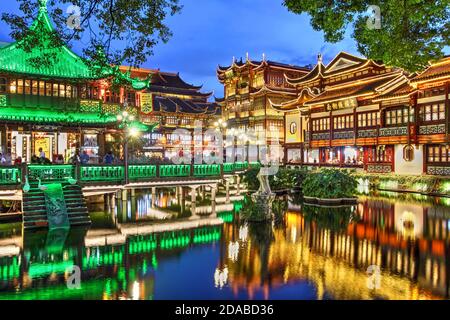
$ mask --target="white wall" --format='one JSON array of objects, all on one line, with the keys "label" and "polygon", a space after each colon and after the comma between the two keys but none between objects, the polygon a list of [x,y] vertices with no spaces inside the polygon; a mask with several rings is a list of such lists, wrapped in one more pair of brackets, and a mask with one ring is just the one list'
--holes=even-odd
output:
[{"label": "white wall", "polygon": [[395,174],[402,174],[421,175],[423,172],[423,147],[419,146],[418,148],[414,147],[414,160],[410,162],[406,162],[403,158],[403,149],[406,145],[395,145]]}]

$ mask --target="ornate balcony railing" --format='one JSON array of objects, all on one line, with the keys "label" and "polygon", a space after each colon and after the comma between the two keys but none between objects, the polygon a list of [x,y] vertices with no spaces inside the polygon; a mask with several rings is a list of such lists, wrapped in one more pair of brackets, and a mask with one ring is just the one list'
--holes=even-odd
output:
[{"label": "ornate balcony railing", "polygon": [[358,130],[357,137],[360,138],[376,138],[377,136],[377,129],[366,129],[364,130]]},{"label": "ornate balcony railing", "polygon": [[189,165],[183,165],[179,164],[181,165],[161,165],[159,168],[159,176],[162,177],[189,177],[190,175],[190,170],[191,166]]},{"label": "ornate balcony railing", "polygon": [[445,134],[446,130],[445,129],[445,124],[435,124],[433,125],[428,125],[420,126],[419,129],[419,134],[422,135],[441,134]]},{"label": "ornate balcony railing", "polygon": [[103,166],[82,166],[80,169],[80,180],[85,182],[92,181],[120,182],[124,179],[125,171],[123,166],[117,165],[105,165]]},{"label": "ornate balcony railing", "polygon": [[335,131],[337,132],[333,132],[333,138],[336,139],[354,139],[355,136],[354,131]]},{"label": "ornate balcony railing", "polygon": [[21,169],[17,167],[0,167],[0,186],[3,185],[9,185],[16,184],[20,183],[21,171]]},{"label": "ornate balcony railing", "polygon": [[371,163],[367,165],[367,172],[370,173],[389,173],[393,171],[393,168],[392,163]]},{"label": "ornate balcony railing", "polygon": [[155,165],[130,165],[129,168],[129,174],[130,180],[139,180],[151,178],[156,178],[157,174],[157,166]]},{"label": "ornate balcony railing", "polygon": [[36,180],[40,179],[44,181],[63,181],[72,178],[76,178],[75,171],[75,167],[71,165],[28,165],[28,176],[29,180]]},{"label": "ornate balcony railing", "polygon": [[221,166],[218,164],[209,164],[205,165],[203,164],[201,165],[194,165],[194,176],[217,176],[221,174]]},{"label": "ornate balcony railing", "polygon": [[380,128],[379,131],[379,136],[381,137],[396,136],[400,136],[407,135],[408,133],[408,128],[406,127],[388,127],[386,128]]}]

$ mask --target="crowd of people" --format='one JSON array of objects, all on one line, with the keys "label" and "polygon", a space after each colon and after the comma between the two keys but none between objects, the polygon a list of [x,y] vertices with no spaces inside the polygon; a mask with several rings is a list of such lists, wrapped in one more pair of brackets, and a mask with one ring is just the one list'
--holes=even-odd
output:
[{"label": "crowd of people", "polygon": [[[39,148],[38,153],[31,156],[30,162],[33,164],[88,164],[92,163],[90,155],[85,151],[81,152],[81,155],[78,151],[71,157],[65,160],[64,156],[60,154],[53,157],[53,161],[48,158],[42,148]],[[10,156],[6,156],[2,153],[0,153],[0,165],[4,166],[15,165],[21,165],[23,161],[22,157],[16,157],[13,162]],[[108,151],[103,157],[99,159],[98,163],[103,164],[112,164],[121,162],[114,155],[112,151]]]}]

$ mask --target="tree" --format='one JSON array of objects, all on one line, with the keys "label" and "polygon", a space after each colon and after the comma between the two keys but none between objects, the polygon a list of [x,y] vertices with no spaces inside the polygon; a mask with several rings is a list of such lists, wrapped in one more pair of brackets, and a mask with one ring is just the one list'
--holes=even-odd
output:
[{"label": "tree", "polygon": [[[444,47],[450,45],[450,0],[437,0],[433,1],[415,0],[386,0],[382,1],[366,0],[348,0],[344,1],[326,0],[284,0],[284,5],[291,11],[298,14],[305,13],[310,14],[312,27],[316,30],[324,32],[325,40],[334,43],[342,40],[348,27],[353,27],[352,37],[356,40],[358,51],[365,56],[374,60],[382,60],[385,64],[401,67],[410,71],[418,71],[427,65],[428,61],[440,58],[444,55]],[[381,20],[380,28],[371,22],[373,17],[372,12],[373,6],[378,6]]]},{"label": "tree", "polygon": [[[3,13],[1,19],[11,27],[11,35],[16,41],[20,41],[24,50],[29,50],[37,38],[43,35],[37,30],[30,30],[30,26],[38,13],[39,5],[43,6],[47,4],[49,13],[56,27],[54,36],[45,35],[50,39],[46,42],[47,46],[59,47],[63,44],[71,44],[75,41],[83,42],[83,56],[97,65],[107,64],[118,65],[126,64],[137,67],[147,60],[148,56],[153,55],[153,47],[161,41],[166,43],[172,35],[170,30],[164,22],[167,15],[173,16],[181,10],[178,0],[33,0],[16,0],[23,14]],[[50,63],[57,57],[44,57],[44,61],[34,63]]]}]

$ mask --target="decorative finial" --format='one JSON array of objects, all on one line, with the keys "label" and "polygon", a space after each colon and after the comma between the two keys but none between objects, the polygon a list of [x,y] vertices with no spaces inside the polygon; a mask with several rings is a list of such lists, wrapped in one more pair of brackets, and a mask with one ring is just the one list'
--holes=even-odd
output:
[{"label": "decorative finial", "polygon": [[250,53],[246,52],[246,61],[249,61],[249,54]]},{"label": "decorative finial", "polygon": [[320,52],[318,55],[318,64],[322,63],[323,60],[322,55]]},{"label": "decorative finial", "polygon": [[235,56],[233,56],[232,60],[232,64],[235,64],[236,60]]},{"label": "decorative finial", "polygon": [[41,11],[42,10],[47,10],[47,4],[48,0],[38,0],[39,6]]},{"label": "decorative finial", "polygon": [[266,61],[266,56],[264,52],[262,55],[263,61]]}]

